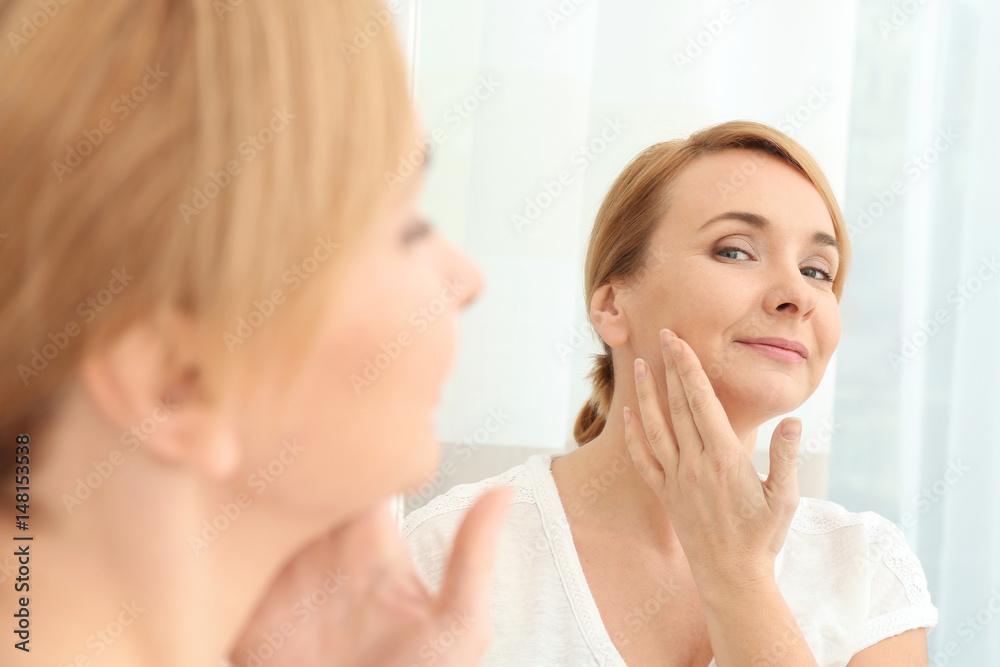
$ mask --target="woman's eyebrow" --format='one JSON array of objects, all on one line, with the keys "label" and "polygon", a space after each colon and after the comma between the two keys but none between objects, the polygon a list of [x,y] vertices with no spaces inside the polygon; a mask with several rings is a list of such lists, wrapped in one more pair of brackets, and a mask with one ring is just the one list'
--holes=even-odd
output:
[{"label": "woman's eyebrow", "polygon": [[[743,222],[763,231],[770,225],[770,221],[761,215],[749,212],[739,211],[729,211],[724,213],[714,216],[700,226],[697,231],[701,231],[713,223],[724,220],[735,220]],[[823,232],[817,232],[813,235],[812,242],[821,246],[828,246],[834,248],[839,257],[841,251],[839,242],[832,236]]]}]

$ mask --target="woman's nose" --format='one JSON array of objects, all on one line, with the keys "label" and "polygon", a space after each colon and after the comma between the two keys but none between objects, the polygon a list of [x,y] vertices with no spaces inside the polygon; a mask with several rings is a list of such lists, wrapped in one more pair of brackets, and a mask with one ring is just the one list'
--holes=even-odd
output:
[{"label": "woman's nose", "polygon": [[483,288],[484,276],[479,266],[462,251],[454,246],[449,242],[445,241],[445,252],[448,259],[446,263],[447,271],[445,278],[454,284],[457,295],[456,305],[459,310],[463,309],[473,302]]},{"label": "woman's nose", "polygon": [[818,299],[815,288],[808,284],[809,278],[803,275],[797,266],[792,269],[783,269],[775,275],[769,287],[765,300],[765,307],[769,312],[780,313],[806,314],[812,311],[816,304]]}]

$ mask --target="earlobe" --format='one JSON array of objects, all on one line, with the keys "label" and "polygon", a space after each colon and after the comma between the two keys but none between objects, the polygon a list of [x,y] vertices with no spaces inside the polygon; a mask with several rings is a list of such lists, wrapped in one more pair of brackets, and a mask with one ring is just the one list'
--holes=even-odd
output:
[{"label": "earlobe", "polygon": [[187,401],[179,404],[173,413],[148,436],[146,443],[149,454],[165,464],[189,468],[208,479],[224,481],[230,478],[238,468],[242,452],[233,421],[206,405],[200,405]]},{"label": "earlobe", "polygon": [[612,348],[621,347],[629,338],[629,324],[621,300],[622,290],[617,286],[606,283],[596,289],[591,299],[590,310],[591,321],[596,331],[607,345]]}]

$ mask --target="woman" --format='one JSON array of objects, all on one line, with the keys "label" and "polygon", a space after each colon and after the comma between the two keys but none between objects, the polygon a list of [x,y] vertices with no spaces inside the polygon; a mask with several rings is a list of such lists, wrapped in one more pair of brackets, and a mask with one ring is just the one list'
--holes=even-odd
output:
[{"label": "woman", "polygon": [[[386,179],[420,143],[389,11],[370,0],[257,1],[111,0],[102,4],[0,1],[0,28],[11,44],[0,55],[0,438],[4,497],[2,522],[25,555],[3,560],[4,665],[215,665],[226,654],[242,665],[410,665],[452,633],[435,664],[468,665],[485,648],[491,540],[505,506],[503,491],[476,507],[444,590],[432,599],[419,584],[385,504],[389,496],[415,486],[438,464],[431,414],[455,346],[456,317],[482,286],[479,271],[416,217],[417,177]],[[438,316],[416,330],[410,314],[432,303]]]},{"label": "woman", "polygon": [[774,129],[752,122],[729,122],[696,133],[686,140],[655,144],[635,158],[612,185],[596,218],[587,255],[585,285],[591,320],[605,347],[592,373],[594,392],[574,428],[580,448],[561,456],[539,456],[495,478],[456,488],[408,516],[403,531],[425,582],[434,589],[460,515],[480,493],[500,483],[514,486],[514,503],[499,542],[494,585],[494,641],[481,665],[808,665],[864,667],[928,664],[925,633],[937,620],[920,566],[896,526],[871,512],[852,514],[831,502],[799,498],[795,473],[801,424],[793,417],[782,421],[771,437],[769,476],[758,477],[751,460],[758,426],[799,406],[815,391],[840,338],[839,302],[849,260],[849,243],[842,215],[820,168],[802,147]]}]

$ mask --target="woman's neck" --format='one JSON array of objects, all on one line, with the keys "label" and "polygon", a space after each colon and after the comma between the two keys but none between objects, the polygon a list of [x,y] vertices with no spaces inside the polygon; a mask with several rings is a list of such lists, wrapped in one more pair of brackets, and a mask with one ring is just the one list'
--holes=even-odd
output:
[{"label": "woman's neck", "polygon": [[[140,449],[125,452],[117,436],[71,414],[31,442],[42,461],[32,466],[29,530],[22,534],[31,535],[30,592],[15,593],[12,586],[4,586],[2,615],[10,620],[22,595],[30,596],[31,654],[18,653],[17,664],[60,665],[147,665],[216,667],[236,638],[271,580],[292,554],[319,530],[318,526],[305,527],[263,504],[267,501],[210,484],[181,468],[169,468]],[[13,527],[14,517],[6,507],[0,520]],[[105,448],[89,446],[97,442],[108,442]]]},{"label": "woman's neck", "polygon": [[[618,530],[635,538],[656,546],[661,553],[683,556],[672,522],[655,494],[634,466],[624,436],[623,406],[613,403],[603,430],[595,439],[553,462],[552,472],[570,523],[580,525],[585,517],[587,524],[597,523],[598,528]],[[748,456],[752,459],[756,440],[756,426],[747,425],[736,432]]]}]

